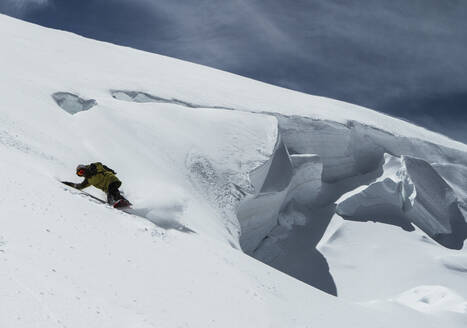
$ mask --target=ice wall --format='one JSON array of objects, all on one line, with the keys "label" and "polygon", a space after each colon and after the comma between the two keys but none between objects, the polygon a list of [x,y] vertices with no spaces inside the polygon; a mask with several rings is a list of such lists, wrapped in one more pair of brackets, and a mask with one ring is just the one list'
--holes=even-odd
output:
[{"label": "ice wall", "polygon": [[291,154],[318,154],[323,161],[323,172],[322,179],[326,182],[336,182],[348,177],[364,174],[377,169],[382,163],[384,152],[396,156],[407,155],[427,160],[431,163],[449,163],[467,166],[467,153],[454,149],[445,147],[418,139],[395,135],[385,131],[353,121],[344,124],[330,121],[320,120],[299,116],[288,116],[272,113],[278,120],[282,137]]},{"label": "ice wall", "polygon": [[255,192],[240,203],[237,214],[241,227],[242,235],[241,233],[240,242],[244,251],[251,252],[270,231],[276,226],[279,213],[283,205],[293,174],[293,169],[291,161],[286,148],[281,139],[279,138],[275,148],[274,153],[270,160],[258,168],[250,174],[252,182]]},{"label": "ice wall", "polygon": [[435,240],[449,248],[461,248],[464,240],[467,236],[467,229],[464,219],[458,205],[459,200],[453,190],[446,182],[434,169],[430,164],[423,160],[407,156],[399,158],[386,154],[383,174],[374,182],[367,186],[343,196],[337,203],[336,212],[344,218],[360,220],[371,220],[400,226],[409,231],[412,223],[422,230]]},{"label": "ice wall", "polygon": [[[465,202],[467,198],[467,153],[421,140],[397,135],[352,121],[344,124],[298,116],[287,116],[275,113],[267,113],[278,118],[280,139],[271,160],[250,175],[256,192],[240,202],[237,214],[242,232],[240,243],[245,252],[299,279],[334,294],[333,284],[327,264],[311,240],[319,239],[334,212],[350,220],[363,221],[370,220],[398,226],[407,231],[412,231],[417,227],[443,246],[456,249],[461,248],[466,237]],[[313,279],[312,275],[319,275],[324,278],[320,281]],[[319,273],[313,272],[311,266],[319,267]]]}]

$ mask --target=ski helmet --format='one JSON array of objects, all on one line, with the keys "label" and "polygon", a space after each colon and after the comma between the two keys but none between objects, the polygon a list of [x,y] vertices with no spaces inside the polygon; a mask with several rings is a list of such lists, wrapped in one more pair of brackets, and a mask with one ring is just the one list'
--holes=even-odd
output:
[{"label": "ski helmet", "polygon": [[79,176],[84,176],[86,172],[86,166],[81,164],[76,167],[76,174]]}]

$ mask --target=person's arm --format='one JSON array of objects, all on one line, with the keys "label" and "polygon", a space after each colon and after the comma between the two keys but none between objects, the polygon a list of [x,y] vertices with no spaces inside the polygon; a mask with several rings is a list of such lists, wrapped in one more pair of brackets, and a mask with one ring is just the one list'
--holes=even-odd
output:
[{"label": "person's arm", "polygon": [[86,177],[83,181],[84,182],[78,183],[80,184],[75,184],[75,188],[80,190],[85,188],[91,185],[89,183]]},{"label": "person's arm", "polygon": [[85,188],[89,186],[90,185],[86,178],[84,181],[78,184],[76,183],[65,181],[60,181],[65,184],[69,186],[80,190]]}]

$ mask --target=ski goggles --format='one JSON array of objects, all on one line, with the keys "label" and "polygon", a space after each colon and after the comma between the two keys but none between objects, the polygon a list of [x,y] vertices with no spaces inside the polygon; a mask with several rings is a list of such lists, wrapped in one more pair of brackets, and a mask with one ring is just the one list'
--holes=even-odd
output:
[{"label": "ski goggles", "polygon": [[85,170],[84,169],[80,169],[76,171],[76,174],[79,176],[84,176],[85,172]]}]

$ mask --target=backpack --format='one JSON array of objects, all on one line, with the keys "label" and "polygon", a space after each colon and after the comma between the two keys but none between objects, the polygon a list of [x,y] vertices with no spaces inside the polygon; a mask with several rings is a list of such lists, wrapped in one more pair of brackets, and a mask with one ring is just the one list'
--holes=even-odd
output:
[{"label": "backpack", "polygon": [[100,173],[109,172],[113,174],[116,174],[116,172],[112,169],[108,167],[100,162],[94,162],[96,163],[91,163],[89,166],[89,170],[92,176],[93,175]]}]

